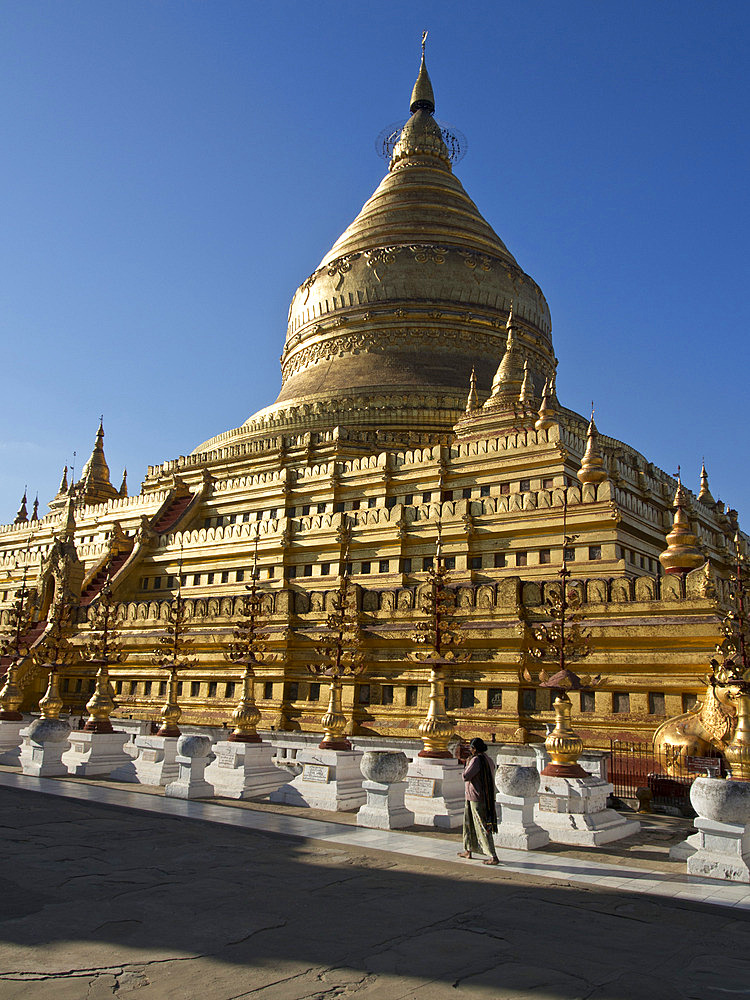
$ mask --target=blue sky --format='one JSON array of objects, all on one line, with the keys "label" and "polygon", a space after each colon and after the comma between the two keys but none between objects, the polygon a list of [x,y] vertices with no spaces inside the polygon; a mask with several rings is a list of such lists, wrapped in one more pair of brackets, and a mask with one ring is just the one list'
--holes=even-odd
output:
[{"label": "blue sky", "polygon": [[465,133],[470,149],[456,170],[468,192],[526,271],[540,283],[551,307],[561,401],[585,414],[593,397],[601,431],[626,441],[671,474],[681,464],[685,483],[697,491],[701,457],[706,457],[712,490],[750,523],[746,417],[748,402],[748,92],[745,60],[750,14],[748,3],[595,2],[397,3],[95,0],[4,0],[0,7],[0,182],[4,191],[0,248],[0,327],[3,344],[4,419],[0,433],[0,521],[12,520],[25,483],[45,508],[75,450],[77,471],[90,452],[100,412],[104,412],[107,454],[115,482],[126,464],[133,493],[149,465],[185,454],[213,434],[237,425],[276,397],[288,305],[293,293],[358,211],[386,171],[373,146],[380,129],[407,115],[422,28],[429,27],[428,60],[439,116]]}]

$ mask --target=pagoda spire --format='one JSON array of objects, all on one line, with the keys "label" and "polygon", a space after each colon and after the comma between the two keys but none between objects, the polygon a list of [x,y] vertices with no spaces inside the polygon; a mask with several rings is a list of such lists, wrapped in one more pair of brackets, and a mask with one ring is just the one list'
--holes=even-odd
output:
[{"label": "pagoda spire", "polygon": [[538,417],[535,423],[535,429],[539,431],[549,429],[557,423],[554,413],[553,399],[550,381],[545,381],[540,408],[538,412]]},{"label": "pagoda spire", "polygon": [[127,470],[128,469],[124,468],[123,473],[122,480],[119,492],[120,497],[128,497],[127,478]]},{"label": "pagoda spire", "polygon": [[82,471],[81,479],[85,486],[99,486],[105,484],[110,485],[110,471],[104,454],[103,439],[104,441],[103,418],[100,418],[100,422],[97,432],[94,447],[91,454]]},{"label": "pagoda spire", "polygon": [[667,547],[659,556],[659,560],[667,574],[677,574],[684,575],[702,565],[706,561],[698,549],[696,536],[690,531],[689,518],[686,511],[688,500],[686,492],[681,482],[680,471],[678,466],[677,477],[677,486],[673,502],[674,514],[672,530],[666,535]]},{"label": "pagoda spire", "polygon": [[592,401],[591,416],[587,431],[587,443],[586,448],[577,477],[581,483],[600,483],[608,477],[604,465],[604,460],[598,444],[598,432],[594,420],[594,406]]},{"label": "pagoda spire", "polygon": [[410,101],[410,112],[413,113],[419,110],[423,110],[434,115],[435,107],[435,102],[433,88],[427,71],[425,59],[425,48],[428,30],[422,32],[422,43],[421,62],[418,76],[413,88]]},{"label": "pagoda spire", "polygon": [[32,521],[35,521],[39,520],[38,515],[38,510],[39,504],[38,493],[35,497],[31,518]]},{"label": "pagoda spire", "polygon": [[25,487],[21,503],[13,523],[17,525],[28,523],[27,502],[27,492]]},{"label": "pagoda spire", "polygon": [[530,377],[528,368],[529,368],[527,359],[525,360],[523,366],[523,379],[519,396],[519,401],[523,406],[527,406],[531,400],[532,390]]},{"label": "pagoda spire", "polygon": [[493,380],[491,395],[484,405],[485,408],[494,408],[497,404],[514,404],[519,398],[523,381],[523,371],[520,361],[515,332],[515,324],[512,301],[506,323],[507,335],[505,352]]},{"label": "pagoda spire", "polygon": [[715,502],[709,488],[709,484],[705,464],[705,459],[702,463],[700,481],[700,491],[698,495],[699,500],[705,503],[713,506]]},{"label": "pagoda spire", "polygon": [[58,496],[67,493],[69,488],[68,481],[68,468],[67,463],[64,468],[62,477],[58,491]]},{"label": "pagoda spire", "polygon": [[465,411],[467,416],[473,415],[479,408],[478,394],[476,388],[476,379],[475,368],[472,367],[469,392]]}]

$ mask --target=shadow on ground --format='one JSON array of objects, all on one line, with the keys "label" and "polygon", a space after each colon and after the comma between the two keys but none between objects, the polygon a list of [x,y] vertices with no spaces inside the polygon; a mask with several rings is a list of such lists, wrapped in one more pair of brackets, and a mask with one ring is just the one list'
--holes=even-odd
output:
[{"label": "shadow on ground", "polygon": [[685,998],[709,1000],[750,994],[750,919],[726,909],[529,880],[477,865],[454,865],[261,833],[0,788],[3,864],[0,874],[0,1000],[123,1000],[334,1000],[351,996],[371,1000],[440,1000],[465,997],[499,1000],[675,1000]]}]

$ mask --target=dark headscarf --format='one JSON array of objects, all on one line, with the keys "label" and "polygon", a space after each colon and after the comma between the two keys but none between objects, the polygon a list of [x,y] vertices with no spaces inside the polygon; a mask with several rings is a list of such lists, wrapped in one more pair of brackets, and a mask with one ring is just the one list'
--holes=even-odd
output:
[{"label": "dark headscarf", "polygon": [[496,794],[492,768],[486,755],[487,745],[482,739],[477,737],[471,740],[470,747],[476,751],[476,755],[479,762],[479,772],[477,778],[481,800],[484,806],[486,818],[486,825],[488,832],[497,832],[498,828],[496,806]]}]

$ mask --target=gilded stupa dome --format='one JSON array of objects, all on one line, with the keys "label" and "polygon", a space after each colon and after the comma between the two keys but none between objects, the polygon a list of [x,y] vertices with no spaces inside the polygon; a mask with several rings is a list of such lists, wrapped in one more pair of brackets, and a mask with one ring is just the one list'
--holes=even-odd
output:
[{"label": "gilded stupa dome", "polygon": [[[453,172],[450,152],[434,113],[434,96],[423,58],[410,103],[411,114],[393,149],[388,173],[354,220],[296,292],[290,305],[286,338],[281,360],[282,388],[274,404],[251,417],[232,437],[284,426],[321,430],[338,426],[370,431],[447,433],[463,414],[470,374],[474,367],[479,393],[487,395],[506,346],[506,322],[512,305],[520,354],[528,363],[530,393],[538,400],[555,367],[549,308],[537,283],[525,273],[474,204]],[[196,450],[202,450],[229,435],[221,435]]]}]

